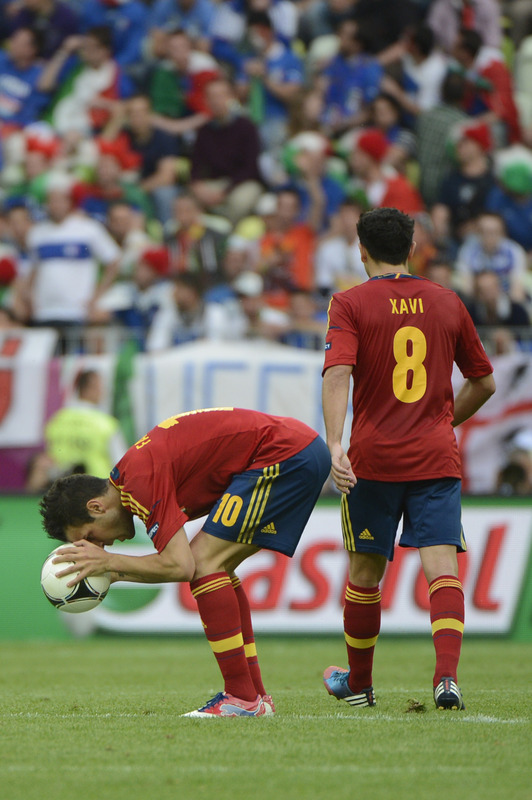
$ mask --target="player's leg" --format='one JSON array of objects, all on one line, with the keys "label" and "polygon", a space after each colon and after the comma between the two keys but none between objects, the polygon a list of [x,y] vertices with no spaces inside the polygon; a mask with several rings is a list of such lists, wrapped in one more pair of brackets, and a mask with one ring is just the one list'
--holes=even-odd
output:
[{"label": "player's leg", "polygon": [[240,603],[232,581],[233,571],[237,564],[257,551],[257,547],[230,542],[200,531],[190,544],[197,570],[191,583],[191,591],[197,602],[200,616],[206,635],[223,677],[225,695],[247,703],[257,704],[257,695],[265,693],[257,690],[252,678],[245,647],[244,632],[242,627]]},{"label": "player's leg", "polygon": [[344,608],[344,633],[347,651],[349,670],[331,666],[324,672],[324,682],[329,693],[355,706],[375,705],[372,675],[375,646],[380,631],[381,609],[380,581],[384,573],[388,559],[392,558],[394,538],[400,516],[401,489],[394,484],[384,486],[378,482],[360,480],[348,495],[342,496],[342,527],[345,547],[349,555],[349,580],[346,588]]},{"label": "player's leg", "polygon": [[463,702],[457,683],[457,673],[461,650],[465,615],[463,590],[458,574],[456,547],[452,545],[422,547],[419,552],[425,575],[429,584],[430,614],[432,634],[436,657],[436,661],[433,682],[435,700],[438,708],[462,708]]},{"label": "player's leg", "polygon": [[439,708],[463,708],[463,700],[457,684],[457,671],[460,657],[464,625],[464,598],[462,586],[458,576],[457,551],[465,550],[466,546],[461,525],[460,480],[444,479],[439,481],[422,481],[412,485],[407,502],[404,529],[401,544],[418,547],[423,568],[428,584],[432,633],[436,659],[433,683],[435,701]]}]

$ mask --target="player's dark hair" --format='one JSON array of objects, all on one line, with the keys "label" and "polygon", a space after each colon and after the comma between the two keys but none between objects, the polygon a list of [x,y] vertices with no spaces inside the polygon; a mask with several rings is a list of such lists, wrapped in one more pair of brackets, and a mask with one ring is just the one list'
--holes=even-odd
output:
[{"label": "player's dark hair", "polygon": [[411,217],[394,208],[378,208],[362,214],[357,225],[357,229],[360,242],[374,261],[393,265],[397,265],[406,263],[413,239],[414,221]]},{"label": "player's dark hair", "polygon": [[44,528],[50,538],[66,542],[66,527],[71,526],[78,526],[89,522],[93,519],[87,509],[87,502],[93,498],[103,496],[108,491],[108,483],[106,479],[84,474],[77,474],[57,479],[43,496],[39,506]]}]

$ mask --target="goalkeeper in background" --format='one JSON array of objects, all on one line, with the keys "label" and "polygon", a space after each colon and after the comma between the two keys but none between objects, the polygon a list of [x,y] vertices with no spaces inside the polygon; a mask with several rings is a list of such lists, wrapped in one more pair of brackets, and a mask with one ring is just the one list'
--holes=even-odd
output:
[{"label": "goalkeeper in background", "polygon": [[[381,620],[381,599],[379,587],[387,562],[393,559],[395,536],[402,516],[401,546],[418,548],[428,587],[433,639],[436,655],[433,689],[436,706],[445,710],[465,708],[456,679],[464,626],[464,596],[458,575],[457,552],[467,549],[461,525],[461,463],[453,428],[473,415],[495,391],[492,369],[466,308],[455,293],[408,272],[407,262],[414,252],[413,219],[395,209],[379,208],[362,215],[358,224],[359,246],[369,281],[333,296],[330,304],[323,381],[323,409],[334,483],[342,494],[341,509],[344,545],[349,555],[349,581],[345,593],[344,624],[349,670],[333,666],[324,671],[326,691],[356,707],[375,706],[372,676],[373,657]],[[341,443],[352,376],[353,380],[353,421],[349,448],[346,454]],[[451,379],[454,361],[467,380],[454,399]]]}]

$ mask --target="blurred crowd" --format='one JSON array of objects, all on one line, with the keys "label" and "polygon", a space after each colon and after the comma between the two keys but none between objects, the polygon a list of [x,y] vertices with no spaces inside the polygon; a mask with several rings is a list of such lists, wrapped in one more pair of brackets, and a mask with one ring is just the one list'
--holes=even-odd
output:
[{"label": "blurred crowd", "polygon": [[59,352],[83,351],[95,330],[98,347],[105,349],[110,330],[134,341],[140,350],[157,351],[198,339],[227,340],[261,337],[300,348],[322,349],[329,295],[366,280],[357,245],[356,221],[365,209],[392,205],[415,217],[417,247],[410,269],[461,294],[477,326],[491,330],[489,345],[493,354],[531,348],[532,268],[532,3],[522,0],[153,0],[1,0],[0,103],[0,328],[50,326],[59,330]]}]

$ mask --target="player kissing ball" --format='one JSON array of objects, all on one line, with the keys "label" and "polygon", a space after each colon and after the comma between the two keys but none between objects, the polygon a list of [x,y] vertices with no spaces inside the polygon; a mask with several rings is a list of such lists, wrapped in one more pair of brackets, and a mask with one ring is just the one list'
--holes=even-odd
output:
[{"label": "player kissing ball", "polygon": [[70,613],[78,613],[90,610],[96,607],[106,596],[110,586],[110,573],[96,576],[89,576],[74,586],[66,586],[75,577],[74,573],[60,577],[56,575],[73,564],[73,562],[65,562],[54,564],[53,560],[66,545],[61,545],[50,553],[44,562],[41,573],[41,585],[44,593],[52,605],[61,610]]}]

